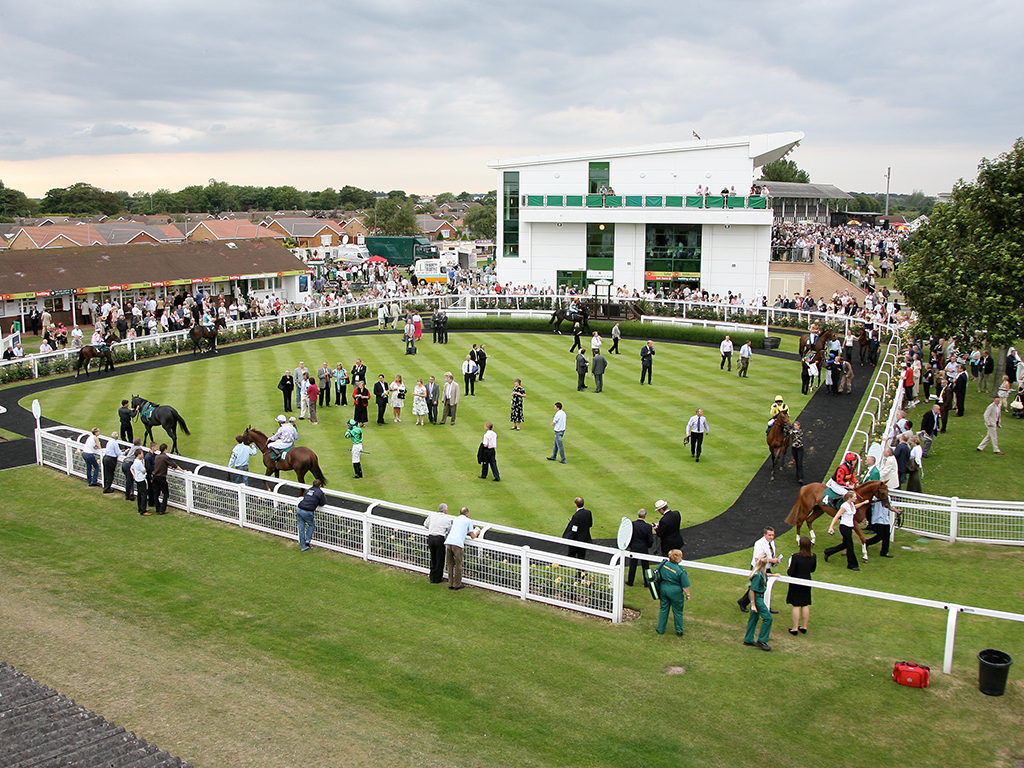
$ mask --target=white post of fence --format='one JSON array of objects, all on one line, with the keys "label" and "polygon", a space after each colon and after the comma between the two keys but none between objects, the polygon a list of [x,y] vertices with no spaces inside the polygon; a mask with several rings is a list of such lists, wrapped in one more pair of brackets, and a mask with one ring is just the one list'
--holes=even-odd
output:
[{"label": "white post of fence", "polygon": [[529,567],[529,558],[530,546],[525,546],[521,549],[520,560],[521,569],[520,588],[520,599],[526,600],[529,593],[529,582],[530,578]]},{"label": "white post of fence", "polygon": [[962,607],[956,604],[949,604],[947,607],[947,623],[943,664],[943,670],[944,674],[951,674],[955,644],[956,627],[958,615],[961,611]]},{"label": "white post of fence", "polygon": [[621,623],[623,619],[623,615],[625,564],[625,559],[621,552],[614,558],[613,563],[615,570],[611,577],[615,581],[612,585],[613,595],[613,623]]},{"label": "white post of fence", "polygon": [[951,543],[956,541],[958,536],[959,521],[958,496],[953,496],[950,500],[951,504],[950,515],[950,539]]},{"label": "white post of fence", "polygon": [[243,527],[247,527],[246,510],[246,491],[242,489],[247,489],[248,479],[243,476],[243,484],[239,484],[238,503],[238,517],[239,525]]},{"label": "white post of fence", "polygon": [[194,507],[193,478],[193,474],[185,474],[185,507],[191,514],[191,511]]}]

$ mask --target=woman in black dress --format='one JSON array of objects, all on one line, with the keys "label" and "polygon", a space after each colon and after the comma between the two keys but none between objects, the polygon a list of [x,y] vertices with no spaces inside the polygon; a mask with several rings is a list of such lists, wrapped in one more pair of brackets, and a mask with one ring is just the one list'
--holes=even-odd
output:
[{"label": "woman in black dress", "polygon": [[368,406],[370,398],[370,393],[363,380],[359,380],[357,383],[352,395],[354,406],[354,419],[359,427],[365,427],[368,421]]},{"label": "woman in black dress", "polygon": [[[789,584],[786,602],[792,606],[792,628],[788,630],[791,635],[806,633],[809,616],[809,607],[811,603],[811,588],[808,586]],[[812,574],[816,569],[816,556],[811,551],[811,540],[807,537],[799,537],[799,552],[792,556],[786,574],[795,578],[810,580]]]},{"label": "woman in black dress", "polygon": [[517,378],[514,381],[514,386],[511,395],[511,411],[510,418],[513,430],[519,431],[524,420],[523,398],[526,396],[526,391],[521,385],[521,380]]},{"label": "woman in black dress", "polygon": [[292,409],[292,396],[294,389],[294,381],[292,372],[287,368],[277,386],[283,395],[284,410],[289,413]]}]

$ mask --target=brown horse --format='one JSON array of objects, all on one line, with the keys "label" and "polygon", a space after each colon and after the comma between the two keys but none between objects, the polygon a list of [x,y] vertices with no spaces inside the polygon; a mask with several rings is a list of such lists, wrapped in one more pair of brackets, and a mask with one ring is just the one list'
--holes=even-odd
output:
[{"label": "brown horse", "polygon": [[589,333],[590,332],[588,308],[586,302],[581,301],[579,304],[580,309],[579,314],[571,314],[567,309],[560,307],[554,310],[548,324],[555,324],[554,332],[561,335],[560,327],[563,321],[568,321],[571,323],[580,322],[582,330]]},{"label": "brown horse", "polygon": [[[811,542],[816,543],[816,537],[812,527],[812,522],[824,513],[833,518],[836,513],[836,508],[822,505],[821,501],[825,490],[824,483],[810,483],[801,489],[791,511],[786,519],[786,523],[796,527],[796,534],[799,539],[802,524],[806,521]],[[887,484],[881,481],[870,481],[859,485],[854,489],[857,503],[868,499],[880,501],[884,507],[891,509]],[[863,561],[867,561],[868,555],[865,536],[860,527],[866,518],[864,507],[858,507],[854,520],[854,531],[861,541]]]},{"label": "brown horse", "polygon": [[226,322],[224,318],[218,317],[214,325],[214,329],[211,331],[199,324],[194,324],[189,331],[189,338],[194,346],[194,356],[200,352],[204,340],[208,342],[208,351],[217,352],[216,346],[218,334],[220,328],[226,328]]},{"label": "brown horse", "polygon": [[785,457],[790,445],[792,426],[787,413],[781,411],[776,418],[775,422],[769,430],[766,439],[772,461],[772,471],[771,480],[774,481],[777,468],[785,466]]},{"label": "brown horse", "polygon": [[268,447],[268,438],[264,433],[249,426],[243,434],[243,444],[248,445],[255,444],[262,453],[267,476],[272,475],[279,477],[279,471],[296,471],[298,483],[303,483],[306,473],[310,472],[326,486],[326,479],[321,471],[317,456],[311,449],[300,446],[295,446],[287,452],[284,460],[276,460],[272,458],[271,451]]},{"label": "brown horse", "polygon": [[823,350],[825,346],[834,336],[834,332],[829,329],[818,335],[818,338],[813,346],[809,345],[808,340],[811,334],[804,334],[800,336],[799,349],[800,358],[803,358],[808,351],[812,349],[819,352]]},{"label": "brown horse", "polygon": [[111,345],[119,341],[117,335],[111,334],[104,339],[104,346],[101,350],[92,345],[83,346],[79,351],[75,366],[75,378],[78,378],[80,370],[84,364],[86,377],[88,378],[90,362],[94,359],[99,359],[98,372],[102,373],[105,370],[113,372],[114,368]]}]

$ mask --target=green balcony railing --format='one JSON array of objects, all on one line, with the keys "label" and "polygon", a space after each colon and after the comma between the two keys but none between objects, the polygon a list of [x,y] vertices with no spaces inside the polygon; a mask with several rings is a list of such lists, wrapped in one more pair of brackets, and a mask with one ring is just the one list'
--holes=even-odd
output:
[{"label": "green balcony railing", "polygon": [[767,198],[760,196],[743,197],[739,196],[661,195],[612,195],[589,194],[585,195],[521,195],[521,207],[532,208],[542,207],[551,208],[667,208],[747,209],[764,210],[768,208]]}]

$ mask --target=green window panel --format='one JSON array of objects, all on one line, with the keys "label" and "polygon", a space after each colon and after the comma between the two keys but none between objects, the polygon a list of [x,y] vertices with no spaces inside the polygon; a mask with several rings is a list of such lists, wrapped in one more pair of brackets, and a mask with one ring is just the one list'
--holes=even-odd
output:
[{"label": "green window panel", "polygon": [[704,201],[704,197],[697,195],[686,196],[686,203],[687,207],[703,207]]},{"label": "green window panel", "polygon": [[611,208],[622,207],[622,196],[616,195],[608,195],[606,197],[605,206]]},{"label": "green window panel", "polygon": [[566,203],[565,203],[567,207],[582,207],[584,201],[582,195],[567,195],[566,198]]},{"label": "green window panel", "polygon": [[672,207],[679,208],[683,207],[683,196],[671,196],[666,196],[666,207]]},{"label": "green window panel", "polygon": [[586,197],[586,205],[588,208],[595,207],[604,207],[604,197],[599,194],[588,194]]},{"label": "green window panel", "polygon": [[725,202],[725,198],[722,196],[710,196],[710,195],[706,197],[706,208],[724,208]]},{"label": "green window panel", "polygon": [[527,195],[527,206],[532,207],[542,207],[544,204],[544,195]]},{"label": "green window panel", "polygon": [[646,196],[646,207],[662,207],[663,203],[663,196]]},{"label": "green window panel", "polygon": [[564,196],[560,195],[548,195],[547,198],[547,207],[562,207],[563,205]]},{"label": "green window panel", "polygon": [[610,187],[610,162],[589,162],[589,192],[592,194],[600,193],[602,187],[606,189]]},{"label": "green window panel", "polygon": [[748,207],[754,209],[767,209],[767,198],[763,196],[754,196],[749,198],[748,199]]},{"label": "green window panel", "polygon": [[643,207],[643,196],[625,196],[625,207]]},{"label": "green window panel", "polygon": [[614,258],[602,257],[587,257],[587,270],[614,270]]},{"label": "green window panel", "polygon": [[737,208],[745,208],[746,199],[742,197],[736,196],[730,196],[727,200],[728,208],[732,209]]}]

